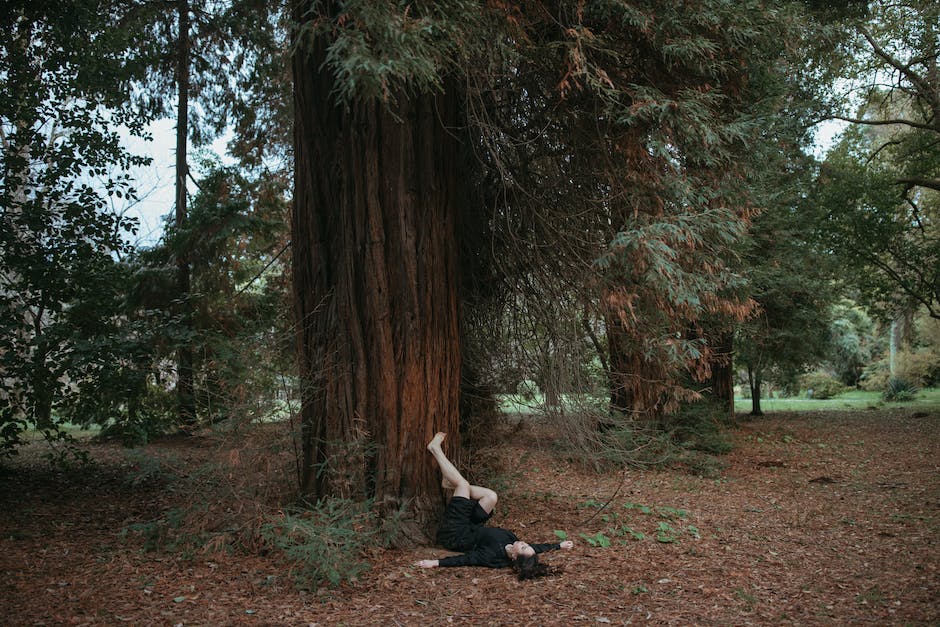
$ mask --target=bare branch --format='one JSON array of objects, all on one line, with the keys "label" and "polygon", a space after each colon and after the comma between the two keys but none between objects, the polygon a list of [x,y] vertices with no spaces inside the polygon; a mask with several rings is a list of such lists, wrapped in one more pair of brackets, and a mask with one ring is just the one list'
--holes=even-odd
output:
[{"label": "bare branch", "polygon": [[922,178],[920,177],[906,177],[897,179],[897,182],[907,185],[924,187],[935,190],[940,191],[940,180]]},{"label": "bare branch", "polygon": [[940,132],[936,125],[926,124],[900,118],[896,118],[881,120],[875,120],[859,118],[838,115],[834,115],[826,119],[835,119],[851,123],[875,126],[896,125],[901,125],[934,132]]},{"label": "bare branch", "polygon": [[917,87],[921,96],[927,100],[936,117],[940,115],[940,97],[932,87],[927,79],[921,76],[910,67],[913,62],[907,64],[903,63],[881,47],[868,30],[863,27],[859,27],[859,31],[868,42],[875,54],[900,72]]}]

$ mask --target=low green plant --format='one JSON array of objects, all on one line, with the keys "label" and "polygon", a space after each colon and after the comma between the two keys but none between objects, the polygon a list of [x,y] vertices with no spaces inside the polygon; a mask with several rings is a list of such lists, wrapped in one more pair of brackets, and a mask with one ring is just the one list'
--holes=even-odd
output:
[{"label": "low green plant", "polygon": [[635,540],[640,541],[645,539],[646,535],[639,531],[633,529],[627,525],[622,525],[616,531],[617,535],[627,535],[631,536]]},{"label": "low green plant", "polygon": [[758,600],[756,596],[750,593],[743,589],[736,589],[735,592],[737,596],[741,599],[749,610],[753,610],[756,605]]},{"label": "low green plant", "polygon": [[[623,509],[649,516],[654,516],[659,518],[654,535],[655,539],[661,543],[671,543],[678,542],[684,533],[696,539],[701,537],[700,532],[696,526],[686,523],[691,514],[686,510],[667,506],[650,506],[626,501],[623,505]],[[622,524],[610,531],[616,536],[630,536],[636,540],[644,540],[647,536],[643,533],[636,530],[626,524]]]},{"label": "low green plant", "polygon": [[596,534],[590,535],[583,533],[578,535],[591,546],[596,547],[606,548],[611,546],[611,540],[602,532],[597,532]]},{"label": "low green plant", "polygon": [[919,391],[918,387],[914,383],[908,379],[899,377],[894,377],[889,380],[885,389],[882,393],[882,399],[887,402],[907,402],[915,399]]},{"label": "low green plant", "polygon": [[336,498],[328,498],[320,501],[310,509],[285,512],[262,526],[261,536],[274,547],[281,551],[292,564],[292,574],[298,587],[316,591],[323,583],[334,587],[345,581],[353,580],[370,567],[364,556],[366,549],[372,545],[376,534],[373,516],[369,504]]},{"label": "low green plant", "polygon": [[731,439],[726,429],[729,421],[728,411],[717,401],[710,399],[704,399],[699,401],[683,405],[672,419],[674,426],[673,438],[685,449],[720,455],[728,453],[733,447]]},{"label": "low green plant", "polygon": [[170,468],[174,459],[169,462],[161,458],[147,453],[144,449],[134,448],[124,451],[124,458],[129,464],[129,468],[124,480],[129,486],[136,487],[147,484],[176,480],[176,473]]},{"label": "low green plant", "polygon": [[673,543],[677,541],[679,532],[666,522],[660,522],[657,529],[656,540],[661,543]]},{"label": "low green plant", "polygon": [[[193,509],[172,508],[165,512],[158,518],[129,525],[122,530],[122,536],[126,537],[132,533],[141,536],[144,542],[143,547],[144,552],[164,551],[177,552],[181,553],[184,558],[191,558],[195,553],[196,548],[204,546],[206,538],[204,534],[188,532],[184,530],[184,523],[191,513]],[[207,506],[203,505],[199,507],[203,512]]]},{"label": "low green plant", "polygon": [[856,595],[856,601],[860,604],[876,606],[883,606],[887,605],[887,600],[883,592],[876,586],[860,594]]}]

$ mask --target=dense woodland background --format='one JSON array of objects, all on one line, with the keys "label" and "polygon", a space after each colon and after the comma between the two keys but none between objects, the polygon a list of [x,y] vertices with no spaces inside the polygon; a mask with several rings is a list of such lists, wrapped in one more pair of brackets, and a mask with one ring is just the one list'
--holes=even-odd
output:
[{"label": "dense woodland background", "polygon": [[[137,447],[165,436],[251,438],[278,428],[279,454],[292,460],[279,492],[280,523],[267,522],[267,543],[298,551],[290,524],[331,515],[354,527],[394,525],[391,544],[411,543],[432,531],[444,497],[424,446],[436,431],[447,431],[449,451],[465,465],[523,412],[564,434],[565,452],[599,471],[675,463],[708,476],[710,456],[728,451],[727,429],[746,413],[761,415],[761,401],[786,397],[823,399],[854,390],[876,392],[884,402],[912,400],[940,381],[940,9],[935,2],[528,1],[224,1],[76,0],[3,3],[0,63],[0,464],[42,437],[53,464],[71,468],[90,462],[83,433]],[[133,211],[143,196],[133,174],[148,158],[128,152],[128,137],[144,137],[150,121],[176,119],[176,192],[159,241],[140,243]],[[842,129],[822,150],[815,139],[822,124]],[[226,134],[227,155],[212,155],[205,147]],[[338,582],[346,572],[313,575]]]}]

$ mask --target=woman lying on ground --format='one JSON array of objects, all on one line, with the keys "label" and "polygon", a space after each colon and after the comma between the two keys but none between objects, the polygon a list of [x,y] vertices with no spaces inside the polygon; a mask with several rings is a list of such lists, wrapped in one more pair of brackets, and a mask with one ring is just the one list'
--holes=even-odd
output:
[{"label": "woman lying on ground", "polygon": [[441,445],[445,437],[445,433],[437,433],[427,446],[439,465],[443,477],[442,486],[455,492],[444,513],[437,537],[437,542],[446,549],[464,554],[435,560],[421,560],[415,565],[424,568],[460,566],[513,567],[521,581],[550,573],[548,567],[540,563],[537,554],[547,551],[572,548],[573,544],[570,540],[559,543],[531,544],[522,541],[512,532],[501,528],[484,526],[485,521],[489,519],[497,502],[497,495],[493,490],[470,484],[443,453]]}]

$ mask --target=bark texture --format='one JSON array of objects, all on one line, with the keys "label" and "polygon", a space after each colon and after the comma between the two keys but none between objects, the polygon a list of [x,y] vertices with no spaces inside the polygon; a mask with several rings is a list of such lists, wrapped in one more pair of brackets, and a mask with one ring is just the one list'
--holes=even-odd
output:
[{"label": "bark texture", "polygon": [[717,345],[711,359],[711,368],[710,385],[713,397],[720,403],[725,412],[728,420],[734,420],[735,416],[734,395],[733,333],[729,332],[724,332],[719,336]]},{"label": "bark texture", "polygon": [[456,224],[460,199],[457,171],[459,141],[454,133],[459,112],[454,94],[417,95],[398,93],[392,103],[368,102],[337,104],[333,88],[335,79],[325,62],[326,42],[321,39],[294,54],[295,105],[295,195],[292,216],[293,280],[300,368],[303,383],[301,488],[306,497],[374,498],[380,512],[404,508],[425,534],[436,520],[442,504],[439,476],[424,446],[437,430],[449,432],[448,449],[451,454],[459,445],[458,429],[460,370]]}]

